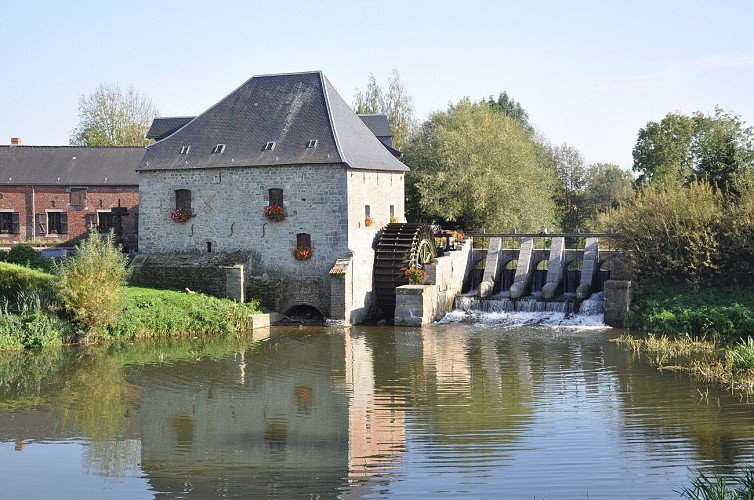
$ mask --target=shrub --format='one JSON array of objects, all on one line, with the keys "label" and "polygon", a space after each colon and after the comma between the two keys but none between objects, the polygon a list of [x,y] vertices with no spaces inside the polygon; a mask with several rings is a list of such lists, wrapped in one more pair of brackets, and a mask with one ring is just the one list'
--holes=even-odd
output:
[{"label": "shrub", "polygon": [[37,293],[46,301],[50,301],[54,293],[54,276],[43,272],[19,265],[0,262],[0,296],[10,300],[14,301],[19,292],[24,291]]},{"label": "shrub", "polygon": [[112,324],[116,321],[123,308],[123,287],[128,277],[127,260],[114,241],[112,230],[105,239],[92,230],[87,238],[81,242],[76,255],[62,260],[55,268],[58,279],[58,294],[61,305],[77,325],[88,331]]},{"label": "shrub", "polygon": [[719,251],[722,216],[722,199],[720,194],[715,192],[709,184],[700,182],[691,184],[687,189],[667,189],[650,186],[637,195],[633,203],[613,212],[601,221],[603,225],[609,225],[620,233],[618,244],[625,254],[633,269],[642,281],[670,281],[685,283],[697,291],[703,282],[714,276],[720,265]]},{"label": "shrub", "polygon": [[744,338],[754,332],[754,294],[750,290],[733,288],[709,289],[694,293],[677,288],[665,287],[644,288],[637,297],[632,309],[625,319],[627,327],[657,334],[689,334],[695,336],[710,335],[732,340]]},{"label": "shrub", "polygon": [[45,268],[46,260],[35,250],[31,246],[24,244],[17,244],[9,251],[5,260],[7,262],[33,268]]}]

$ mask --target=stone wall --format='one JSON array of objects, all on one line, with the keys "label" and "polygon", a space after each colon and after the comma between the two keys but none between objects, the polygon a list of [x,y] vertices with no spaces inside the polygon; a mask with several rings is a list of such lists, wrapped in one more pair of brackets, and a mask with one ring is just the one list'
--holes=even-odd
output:
[{"label": "stone wall", "polygon": [[[389,221],[391,204],[398,220],[404,220],[403,189],[403,173],[355,171],[340,164],[327,165],[292,165],[140,172],[140,217],[139,250],[147,254],[180,253],[199,255],[209,252],[243,252],[252,256],[246,273],[246,294],[261,298],[267,305],[283,313],[294,306],[303,304],[315,307],[326,316],[330,314],[330,270],[338,258],[352,256],[351,298],[349,323],[359,322],[367,317],[372,305],[374,243],[379,229]],[[194,216],[186,223],[175,223],[169,216],[175,205],[175,190],[190,189]],[[282,189],[287,220],[273,223],[264,217],[263,210],[269,203],[269,189]],[[311,260],[297,261],[293,255],[299,233],[310,234],[313,250]],[[369,205],[374,224],[367,226],[365,222],[365,205]]]},{"label": "stone wall", "polygon": [[437,264],[428,266],[424,284],[420,285],[407,285],[396,288],[396,304],[394,320],[395,325],[420,326],[441,319],[446,313],[452,309],[455,296],[462,291],[463,284],[476,263],[472,247],[472,240],[467,239],[455,251],[447,252],[444,256],[437,258]]},{"label": "stone wall", "polygon": [[[373,291],[373,270],[375,254],[374,249],[380,228],[390,223],[390,208],[392,204],[394,216],[398,222],[405,222],[404,201],[404,173],[349,170],[347,174],[348,198],[348,233],[349,249],[352,254],[351,294],[352,300],[350,323],[358,323],[370,316],[376,307],[376,297]],[[369,206],[370,216],[374,222],[370,226],[366,226],[366,206]]]},{"label": "stone wall", "polygon": [[229,298],[242,302],[246,300],[244,272],[250,256],[240,254],[218,254],[198,256],[184,254],[140,255],[133,260],[131,283],[142,286],[183,291],[187,290],[223,298]]}]

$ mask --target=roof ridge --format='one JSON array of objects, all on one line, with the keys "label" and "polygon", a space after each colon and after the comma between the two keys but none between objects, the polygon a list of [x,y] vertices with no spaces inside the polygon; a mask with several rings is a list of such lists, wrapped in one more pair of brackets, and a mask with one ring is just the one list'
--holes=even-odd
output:
[{"label": "roof ridge", "polygon": [[341,145],[331,107],[329,95],[325,81],[326,78],[321,70],[318,73],[325,103],[328,119],[330,123],[334,141],[337,150],[340,157],[341,162],[348,164],[348,162],[346,158]]}]

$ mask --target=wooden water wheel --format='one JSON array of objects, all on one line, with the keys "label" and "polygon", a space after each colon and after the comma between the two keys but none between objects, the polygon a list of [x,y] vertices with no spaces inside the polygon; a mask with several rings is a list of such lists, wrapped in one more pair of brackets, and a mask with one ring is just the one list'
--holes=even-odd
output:
[{"label": "wooden water wheel", "polygon": [[379,304],[385,314],[391,315],[395,308],[395,287],[408,284],[408,278],[403,273],[412,266],[423,267],[437,257],[432,226],[422,223],[391,223],[386,226],[379,238],[375,255],[374,272],[375,288]]}]

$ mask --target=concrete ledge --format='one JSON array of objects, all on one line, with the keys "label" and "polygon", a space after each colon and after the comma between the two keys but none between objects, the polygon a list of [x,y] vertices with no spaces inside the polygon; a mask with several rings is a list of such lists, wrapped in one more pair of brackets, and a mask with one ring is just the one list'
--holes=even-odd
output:
[{"label": "concrete ledge", "polygon": [[267,327],[276,322],[280,319],[280,314],[276,312],[269,313],[261,313],[252,315],[252,329],[255,329]]},{"label": "concrete ledge", "polygon": [[434,321],[435,312],[438,295],[437,285],[405,285],[396,288],[396,305],[394,317],[394,325],[419,326],[428,324]]},{"label": "concrete ledge", "polygon": [[633,295],[633,283],[629,281],[609,280],[605,282],[604,291],[604,322],[608,325],[614,327],[623,327],[626,313],[629,309],[632,303]]}]

